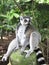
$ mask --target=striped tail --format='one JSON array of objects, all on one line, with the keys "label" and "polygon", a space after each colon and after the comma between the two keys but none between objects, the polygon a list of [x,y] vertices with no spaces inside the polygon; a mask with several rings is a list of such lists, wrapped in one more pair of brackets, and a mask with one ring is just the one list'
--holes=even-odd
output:
[{"label": "striped tail", "polygon": [[46,65],[45,60],[43,56],[42,51],[41,52],[40,48],[38,48],[35,50],[36,54],[37,60],[40,65]]}]

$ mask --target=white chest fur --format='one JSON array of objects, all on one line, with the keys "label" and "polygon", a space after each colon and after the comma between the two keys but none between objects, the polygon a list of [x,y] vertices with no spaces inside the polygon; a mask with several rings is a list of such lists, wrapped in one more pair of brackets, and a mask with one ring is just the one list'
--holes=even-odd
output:
[{"label": "white chest fur", "polygon": [[21,25],[19,28],[18,32],[18,36],[20,40],[24,38],[25,36],[24,32],[25,33],[26,26]]}]

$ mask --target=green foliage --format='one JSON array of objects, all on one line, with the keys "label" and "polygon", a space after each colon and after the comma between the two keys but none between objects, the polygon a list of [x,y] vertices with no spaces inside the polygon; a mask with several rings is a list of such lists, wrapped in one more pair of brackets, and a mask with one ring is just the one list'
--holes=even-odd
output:
[{"label": "green foliage", "polygon": [[41,3],[48,3],[49,5],[49,0],[35,0],[36,2]]},{"label": "green foliage", "polygon": [[49,37],[49,12],[46,7],[41,9],[39,7],[38,11],[38,15],[37,19],[38,29],[40,32],[42,36],[42,40],[43,40],[48,37]]},{"label": "green foliage", "polygon": [[[42,40],[44,40],[45,37],[49,37],[49,10],[46,9],[47,7],[46,6],[49,6],[49,5],[47,5],[45,4],[45,6],[44,5],[41,4],[40,6],[39,3],[41,1],[42,3],[45,3],[46,2],[46,3],[49,3],[49,0],[34,0],[34,1],[31,1],[31,0],[0,0],[0,35],[3,35],[1,34],[4,30],[8,32],[8,31],[15,31],[15,29],[18,22],[19,22],[19,17],[20,15],[28,15],[28,16],[31,16],[32,19],[32,24],[38,29],[42,36]],[[43,5],[41,6],[41,5]],[[15,1],[16,1],[16,2]],[[38,3],[37,3],[38,2]],[[44,6],[44,7],[43,6]],[[21,7],[21,8],[20,7]],[[40,8],[41,7],[41,8]],[[42,8],[43,7],[43,8]]]}]

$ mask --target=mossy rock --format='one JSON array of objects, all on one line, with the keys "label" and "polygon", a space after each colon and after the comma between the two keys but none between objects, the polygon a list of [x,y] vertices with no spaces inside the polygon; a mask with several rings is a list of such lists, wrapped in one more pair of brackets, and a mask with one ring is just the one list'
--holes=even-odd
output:
[{"label": "mossy rock", "polygon": [[25,53],[21,54],[19,50],[14,52],[13,52],[10,57],[11,64],[14,65],[37,65],[36,58],[36,57],[35,53],[33,53],[29,56],[31,57],[25,58],[26,53],[25,55]]}]

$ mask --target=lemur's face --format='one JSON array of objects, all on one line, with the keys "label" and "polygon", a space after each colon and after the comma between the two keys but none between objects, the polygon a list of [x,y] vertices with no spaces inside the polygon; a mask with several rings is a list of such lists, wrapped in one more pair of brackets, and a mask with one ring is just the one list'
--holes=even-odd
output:
[{"label": "lemur's face", "polygon": [[20,22],[22,25],[26,25],[30,23],[30,17],[26,16],[22,17],[24,16],[20,16]]}]

